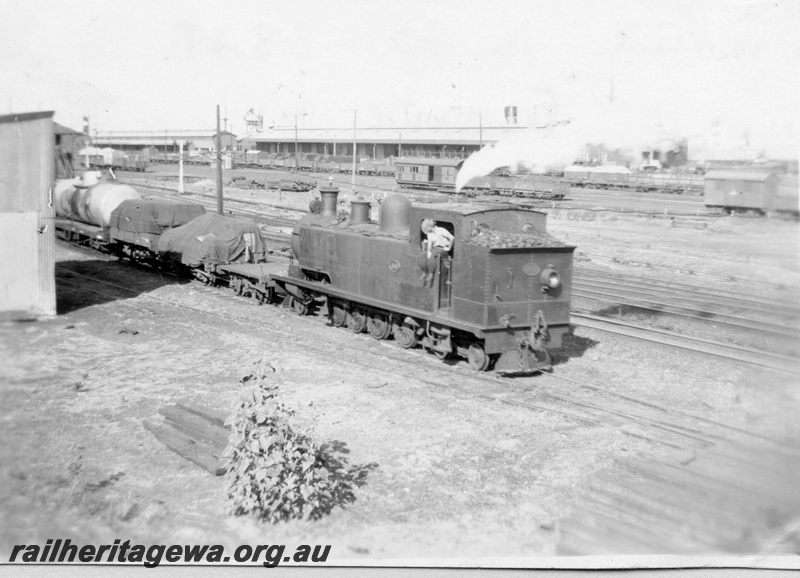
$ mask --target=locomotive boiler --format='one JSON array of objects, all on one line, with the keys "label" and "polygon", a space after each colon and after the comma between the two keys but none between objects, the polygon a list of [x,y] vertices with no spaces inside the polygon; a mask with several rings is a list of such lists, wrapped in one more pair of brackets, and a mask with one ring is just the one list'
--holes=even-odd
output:
[{"label": "locomotive boiler", "polygon": [[[573,252],[575,247],[561,243],[546,233],[546,214],[509,205],[499,206],[447,203],[413,206],[404,195],[390,195],[381,205],[379,222],[370,221],[368,201],[352,201],[352,218],[341,220],[337,214],[337,189],[321,189],[323,213],[304,217],[293,230],[292,246],[297,262],[290,266],[286,275],[272,276],[280,293],[288,294],[294,309],[301,313],[324,301],[333,326],[346,326],[357,332],[366,331],[379,340],[393,336],[403,348],[422,346],[440,357],[465,357],[474,369],[487,370],[492,364],[498,372],[538,371],[550,369],[551,361],[547,348],[560,348],[563,335],[568,331]],[[454,235],[453,248],[437,256],[432,282],[426,282],[420,274],[420,253],[426,236],[421,225],[427,219]]]}]

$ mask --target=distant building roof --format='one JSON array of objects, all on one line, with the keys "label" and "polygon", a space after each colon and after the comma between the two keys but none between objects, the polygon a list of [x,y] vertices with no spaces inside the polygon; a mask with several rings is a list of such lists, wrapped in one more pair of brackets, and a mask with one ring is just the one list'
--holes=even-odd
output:
[{"label": "distant building roof", "polygon": [[775,173],[770,171],[766,171],[718,170],[712,170],[705,173],[705,180],[749,181],[754,182],[763,182],[775,177]]},{"label": "distant building roof", "polygon": [[54,111],[37,111],[39,112],[19,113],[4,115],[0,116],[0,123],[7,123],[42,119],[47,118],[52,118],[55,113]]},{"label": "distant building roof", "polygon": [[[153,131],[111,131],[97,132],[95,137],[102,138],[129,138],[133,139],[142,138],[161,138],[162,140],[166,137],[181,138],[189,139],[192,138],[210,138],[216,135],[216,130],[212,129],[202,129],[198,130],[165,130],[161,131],[157,130]],[[231,131],[221,130],[221,135],[235,135]]]},{"label": "distant building roof", "polygon": [[[383,144],[409,143],[438,145],[443,144],[478,145],[483,143],[496,141],[526,127],[518,126],[508,127],[426,127],[404,128],[357,128],[355,132],[356,141]],[[325,129],[321,128],[311,129],[300,128],[296,131],[298,143],[338,142],[346,143],[354,141],[354,128]],[[242,137],[239,141],[279,143],[295,142],[295,127],[283,127],[270,129],[261,133],[256,133]]]},{"label": "distant building roof", "polygon": [[[216,137],[216,130],[170,130],[166,131],[119,131],[99,132],[92,136],[93,144],[108,145],[157,146],[170,145],[177,145],[179,140],[185,140],[187,145],[190,141],[208,140]],[[221,135],[227,137],[231,136],[235,138],[235,134],[229,131],[220,131]]]},{"label": "distant building roof", "polygon": [[67,127],[56,122],[53,123],[54,129],[54,133],[57,135],[82,135],[83,133]]}]

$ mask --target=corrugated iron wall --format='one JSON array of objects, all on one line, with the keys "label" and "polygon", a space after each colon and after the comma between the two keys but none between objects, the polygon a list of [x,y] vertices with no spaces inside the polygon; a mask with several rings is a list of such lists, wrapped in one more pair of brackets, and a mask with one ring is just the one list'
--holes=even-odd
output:
[{"label": "corrugated iron wall", "polygon": [[53,125],[53,111],[0,116],[0,318],[15,318],[56,314],[55,269],[55,239],[52,202],[52,189],[54,184],[55,140]]}]

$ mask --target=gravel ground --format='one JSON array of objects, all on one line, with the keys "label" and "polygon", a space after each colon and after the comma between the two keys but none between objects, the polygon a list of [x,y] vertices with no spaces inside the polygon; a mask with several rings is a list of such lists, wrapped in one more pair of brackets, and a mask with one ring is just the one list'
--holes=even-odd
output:
[{"label": "gravel ground", "polygon": [[[614,467],[615,460],[662,454],[665,460],[684,451],[655,446],[620,432],[626,425],[608,418],[591,425],[559,413],[486,401],[480,390],[488,386],[469,377],[462,364],[452,369],[428,355],[326,326],[322,318],[299,318],[278,307],[262,307],[224,291],[181,282],[60,244],[57,249],[58,316],[34,322],[0,324],[0,346],[5,363],[0,371],[1,432],[5,441],[0,451],[0,553],[17,543],[43,542],[54,537],[109,543],[119,537],[145,543],[298,544],[332,544],[331,560],[352,563],[410,560],[430,564],[474,563],[490,558],[527,565],[557,553],[558,521],[571,515],[575,501],[595,474]],[[317,522],[289,522],[271,525],[228,514],[223,482],[163,447],[140,423],[145,419],[157,419],[160,404],[188,396],[200,404],[231,411],[241,378],[261,358],[269,359],[282,373],[281,397],[321,441],[343,443],[349,463],[367,469],[366,484],[356,490],[356,499]],[[797,443],[796,418],[800,395],[796,382],[784,375],[588,329],[577,329],[557,356],[554,374],[506,380],[503,387],[541,401],[546,389],[581,390],[555,379],[560,377],[597,386],[596,402],[613,406],[615,393]],[[548,229],[557,238],[578,246],[577,263],[657,279],[676,279],[798,304],[800,281],[796,222],[729,218],[702,222],[553,210]],[[306,207],[312,194],[231,190],[231,196],[262,201],[262,210],[287,215]],[[97,278],[125,289],[90,280],[80,275]]]}]

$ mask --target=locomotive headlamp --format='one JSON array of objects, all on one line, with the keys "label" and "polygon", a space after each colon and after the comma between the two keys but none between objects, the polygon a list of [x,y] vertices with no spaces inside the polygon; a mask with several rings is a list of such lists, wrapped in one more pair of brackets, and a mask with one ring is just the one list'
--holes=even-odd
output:
[{"label": "locomotive headlamp", "polygon": [[540,277],[540,280],[542,284],[542,291],[545,292],[556,290],[561,284],[559,273],[550,266],[543,271]]}]

